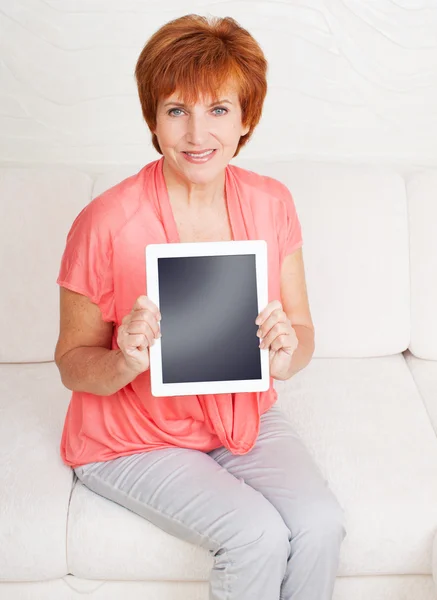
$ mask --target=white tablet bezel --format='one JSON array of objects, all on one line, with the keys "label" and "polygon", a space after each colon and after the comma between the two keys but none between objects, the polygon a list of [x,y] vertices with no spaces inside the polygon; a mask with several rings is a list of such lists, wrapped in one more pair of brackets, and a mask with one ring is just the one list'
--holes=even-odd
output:
[{"label": "white tablet bezel", "polygon": [[[255,254],[256,279],[258,308],[258,314],[268,305],[268,278],[267,245],[265,240],[238,240],[236,241],[148,244],[145,249],[147,288],[147,296],[160,308],[158,277],[158,258],[165,257],[175,257]],[[261,380],[243,380],[167,383],[162,382],[161,337],[149,348],[151,385],[152,395],[158,397],[242,392],[265,391],[269,389],[270,384],[269,361],[269,349],[259,349],[261,365]],[[254,322],[254,335],[259,346],[259,340],[256,336],[256,326]],[[231,345],[233,340],[228,340]]]}]

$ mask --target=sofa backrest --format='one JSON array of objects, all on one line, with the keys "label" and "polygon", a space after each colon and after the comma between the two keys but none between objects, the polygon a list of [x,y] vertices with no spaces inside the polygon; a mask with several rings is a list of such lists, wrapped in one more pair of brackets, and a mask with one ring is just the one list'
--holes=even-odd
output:
[{"label": "sofa backrest", "polygon": [[[419,358],[437,359],[437,171],[429,170],[405,177],[394,169],[383,167],[297,160],[271,163],[251,160],[239,160],[238,165],[258,173],[274,177],[286,184],[293,196],[302,227],[304,260],[310,306],[316,332],[315,357],[374,357],[398,353],[408,348]],[[0,167],[0,192],[2,216],[0,226],[2,243],[0,264],[2,332],[0,343],[0,362],[43,362],[53,360],[59,329],[59,288],[56,281],[67,234],[76,215],[93,198],[116,183],[138,171],[142,165],[131,165],[97,176],[69,167]]]},{"label": "sofa backrest", "polygon": [[437,360],[437,170],[426,170],[406,179],[406,188],[409,214],[410,268],[411,294],[410,300],[411,318],[411,332],[409,348],[412,353],[419,358],[433,360]]}]

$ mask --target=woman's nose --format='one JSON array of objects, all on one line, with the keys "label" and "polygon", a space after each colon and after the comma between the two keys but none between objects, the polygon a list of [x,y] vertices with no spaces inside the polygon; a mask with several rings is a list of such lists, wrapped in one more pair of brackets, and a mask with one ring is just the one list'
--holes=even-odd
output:
[{"label": "woman's nose", "polygon": [[188,120],[187,131],[187,139],[192,143],[200,147],[206,140],[208,135],[208,125],[206,119],[202,116],[191,115]]}]

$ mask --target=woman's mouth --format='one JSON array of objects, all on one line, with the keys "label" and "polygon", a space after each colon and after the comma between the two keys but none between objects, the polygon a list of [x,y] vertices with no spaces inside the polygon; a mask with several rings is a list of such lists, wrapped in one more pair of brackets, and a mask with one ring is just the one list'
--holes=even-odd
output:
[{"label": "woman's mouth", "polygon": [[215,155],[216,149],[212,149],[201,153],[191,153],[183,151],[182,153],[188,162],[195,163],[200,164],[198,163],[203,163],[207,162]]}]

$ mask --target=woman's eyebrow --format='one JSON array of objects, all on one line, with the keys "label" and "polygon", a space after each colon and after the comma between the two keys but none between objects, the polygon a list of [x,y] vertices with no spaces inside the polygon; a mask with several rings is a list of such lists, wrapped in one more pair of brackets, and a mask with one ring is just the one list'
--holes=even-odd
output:
[{"label": "woman's eyebrow", "polygon": [[[216,104],[223,103],[233,104],[232,103],[231,101],[226,99],[221,99],[223,100],[217,100],[211,103],[209,106],[210,107]],[[185,108],[186,107],[183,103],[177,102],[168,102],[164,104],[164,108],[165,107],[169,105],[175,105],[180,106]]]}]

